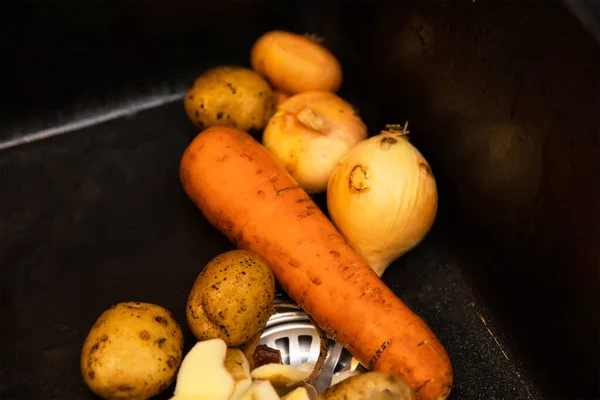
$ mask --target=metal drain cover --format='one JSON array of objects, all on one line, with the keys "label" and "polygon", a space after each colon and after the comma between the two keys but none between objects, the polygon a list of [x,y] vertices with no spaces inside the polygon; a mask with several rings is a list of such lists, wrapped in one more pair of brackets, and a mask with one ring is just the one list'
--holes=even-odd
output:
[{"label": "metal drain cover", "polygon": [[[306,313],[300,307],[291,305],[280,306],[278,310],[268,321],[258,343],[280,351],[283,364],[295,366],[305,363],[316,363],[320,352],[320,338],[317,330]],[[350,353],[344,349],[334,370],[334,372],[341,370],[351,361],[352,357]],[[329,345],[328,352],[330,352],[335,344],[335,340],[329,339]]]}]

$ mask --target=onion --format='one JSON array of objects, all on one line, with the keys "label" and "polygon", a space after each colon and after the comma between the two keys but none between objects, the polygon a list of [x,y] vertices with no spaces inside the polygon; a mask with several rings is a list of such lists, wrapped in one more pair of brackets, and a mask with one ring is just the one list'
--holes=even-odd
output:
[{"label": "onion", "polygon": [[252,46],[250,57],[252,68],[260,75],[270,82],[273,87],[288,93],[293,94],[316,90],[325,90],[337,92],[342,84],[343,77],[341,64],[336,57],[313,37],[309,37],[289,32],[276,30],[265,33]]},{"label": "onion", "polygon": [[277,106],[278,106],[290,97],[290,95],[284,92],[277,89],[273,89],[273,97],[275,98],[275,102]]},{"label": "onion", "polygon": [[352,106],[332,92],[322,91],[311,91],[294,95],[279,105],[277,111],[268,122],[263,135],[263,144],[296,180],[301,187],[310,193],[325,192],[329,178],[338,163],[353,147],[367,136],[366,127]]},{"label": "onion", "polygon": [[353,148],[331,175],[327,191],[327,205],[331,219],[352,247],[366,260],[380,277],[392,262],[419,244],[430,230],[436,215],[438,198],[436,183],[429,164],[423,156],[408,140],[406,126],[402,128],[398,125],[389,125],[380,134],[363,141]]}]

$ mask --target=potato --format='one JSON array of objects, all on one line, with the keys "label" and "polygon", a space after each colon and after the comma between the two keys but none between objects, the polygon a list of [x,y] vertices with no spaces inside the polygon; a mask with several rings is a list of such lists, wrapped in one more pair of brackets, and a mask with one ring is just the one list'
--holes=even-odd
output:
[{"label": "potato", "polygon": [[101,314],[86,337],[81,354],[81,371],[85,382],[89,388],[99,396],[106,399],[146,399],[156,395],[165,390],[172,382],[182,359],[183,337],[181,329],[170,312],[162,307],[153,304],[137,302],[123,302],[115,305]]},{"label": "potato", "polygon": [[235,388],[235,379],[227,369],[225,365],[227,346],[223,340],[219,339],[214,339],[196,343],[194,347],[188,352],[183,361],[177,377],[177,382],[174,393],[176,398],[183,400],[187,398],[199,400],[201,399],[212,400],[229,400]]},{"label": "potato", "polygon": [[276,391],[273,387],[270,382],[266,381],[258,381],[254,381],[249,391],[245,393],[243,397],[239,400],[280,400],[280,398]]},{"label": "potato", "polygon": [[250,369],[251,371],[256,367],[254,362],[256,350],[259,344],[262,333],[262,329],[258,333],[249,340],[243,344],[238,347],[244,354],[249,363]]},{"label": "potato", "polygon": [[245,131],[258,131],[263,129],[270,117],[275,113],[276,99],[269,84],[261,77],[250,69],[239,67],[222,66],[208,70],[198,78],[186,94],[184,101],[184,107],[189,118],[198,128],[203,129],[213,126],[225,126],[239,129]]},{"label": "potato", "polygon": [[308,393],[306,388],[302,387],[298,387],[282,398],[282,400],[310,400],[310,397]]},{"label": "potato", "polygon": [[274,388],[281,388],[290,387],[307,379],[310,375],[314,366],[312,364],[307,368],[301,368],[301,366],[294,366],[282,364],[266,364],[255,369],[250,373],[253,379],[268,381],[272,384]]},{"label": "potato", "polygon": [[232,348],[244,344],[264,329],[268,318],[272,315],[275,292],[275,279],[269,266],[261,257],[254,253],[242,250],[234,250],[222,254],[211,260],[198,276],[194,284],[187,302],[186,314],[189,327],[196,338],[202,340],[221,338]]},{"label": "potato", "polygon": [[346,371],[341,371],[334,374],[332,378],[331,385],[333,386],[353,376],[360,374],[360,372],[356,370],[350,370]]},{"label": "potato", "polygon": [[402,378],[382,372],[369,372],[364,374],[356,375],[346,379],[340,383],[327,389],[324,393],[318,396],[317,400],[393,400],[416,400],[416,396],[414,390]]},{"label": "potato", "polygon": [[250,389],[252,382],[249,363],[241,350],[234,348],[228,348],[224,364],[226,368],[233,378],[235,382],[235,386],[232,395],[230,396],[230,400],[238,400]]}]

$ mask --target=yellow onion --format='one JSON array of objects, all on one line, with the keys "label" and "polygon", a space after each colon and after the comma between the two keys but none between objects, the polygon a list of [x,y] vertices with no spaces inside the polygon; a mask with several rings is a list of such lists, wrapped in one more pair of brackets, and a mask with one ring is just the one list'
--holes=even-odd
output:
[{"label": "yellow onion", "polygon": [[276,106],[278,106],[290,97],[290,95],[284,92],[277,89],[273,89],[273,96],[275,99]]},{"label": "yellow onion", "polygon": [[294,95],[281,103],[265,128],[262,140],[263,144],[296,180],[301,187],[310,193],[325,192],[331,174],[340,160],[358,143],[367,137],[367,129],[352,105],[333,93],[325,91],[311,91]]},{"label": "yellow onion", "polygon": [[389,125],[380,134],[365,140],[355,146],[336,168],[330,178],[327,190],[327,205],[331,219],[352,247],[366,260],[376,273],[380,276],[392,262],[419,244],[430,230],[436,215],[438,198],[436,183],[429,164],[420,152],[408,140],[406,126],[402,128],[398,125]]}]

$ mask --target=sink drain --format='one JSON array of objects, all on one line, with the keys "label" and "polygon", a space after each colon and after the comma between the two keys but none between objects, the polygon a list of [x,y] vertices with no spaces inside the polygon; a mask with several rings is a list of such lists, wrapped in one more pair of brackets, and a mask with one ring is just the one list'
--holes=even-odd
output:
[{"label": "sink drain", "polygon": [[[268,321],[258,343],[280,351],[283,364],[295,366],[305,363],[316,363],[320,352],[320,338],[317,330],[313,324],[310,318],[300,307],[289,304],[285,306],[280,306],[277,311]],[[334,373],[344,369],[352,361],[352,355],[344,348],[334,369]],[[335,345],[335,340],[329,339],[328,355]]]}]

